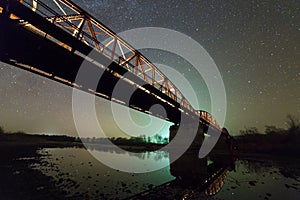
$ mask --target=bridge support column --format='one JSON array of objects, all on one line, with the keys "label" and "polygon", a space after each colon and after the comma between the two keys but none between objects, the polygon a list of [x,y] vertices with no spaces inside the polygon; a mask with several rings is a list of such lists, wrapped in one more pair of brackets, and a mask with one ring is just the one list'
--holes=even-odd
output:
[{"label": "bridge support column", "polygon": [[[205,130],[203,124],[199,122],[194,122],[192,123],[182,123],[179,125],[174,125],[170,126],[169,131],[169,139],[170,141],[175,138],[177,134],[180,134],[179,140],[183,142],[177,145],[169,152],[170,162],[170,170],[171,174],[177,178],[174,183],[181,185],[185,185],[190,184],[190,185],[199,186],[199,184],[205,181],[204,179],[208,176],[207,171],[207,158],[200,159],[198,154],[202,144],[204,140],[204,134]],[[185,142],[191,139],[187,137],[192,137],[195,135],[194,139],[186,151],[179,157],[177,159],[177,153],[176,149],[187,148],[185,145],[188,144]]]},{"label": "bridge support column", "polygon": [[[170,126],[169,131],[169,141],[171,141],[176,135],[179,129],[185,133],[187,137],[194,137],[193,136],[193,135],[196,131],[196,135],[194,138],[192,143],[188,149],[187,151],[191,150],[195,150],[199,151],[200,148],[204,140],[205,127],[204,126],[202,123],[198,122],[199,123],[198,127],[193,123],[194,124],[188,123],[186,123],[178,125],[174,125]],[[181,145],[179,144],[178,148],[180,148]],[[189,138],[185,138],[187,139]],[[184,145],[184,142],[183,143]]]}]

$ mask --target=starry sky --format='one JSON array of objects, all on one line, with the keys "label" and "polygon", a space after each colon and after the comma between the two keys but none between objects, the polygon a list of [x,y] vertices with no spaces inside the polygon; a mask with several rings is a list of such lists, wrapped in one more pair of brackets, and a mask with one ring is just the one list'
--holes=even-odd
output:
[{"label": "starry sky", "polygon": [[[127,0],[123,1],[111,0],[73,0],[77,4],[90,13],[115,32],[119,32],[140,27],[161,27],[176,30],[189,36],[202,45],[214,60],[222,76],[225,85],[227,98],[227,109],[225,125],[234,136],[244,127],[257,127],[262,133],[265,125],[272,125],[285,128],[284,122],[287,114],[292,114],[300,119],[300,2],[295,0],[255,1],[200,1],[144,0]],[[9,131],[21,130],[31,133],[48,133],[76,135],[72,114],[72,90],[65,86],[0,62],[0,126]],[[201,109],[210,111],[210,101],[208,91],[201,77],[195,74],[188,62],[169,53],[151,50],[141,50],[153,63],[159,63],[170,66],[182,73],[187,79],[191,80],[191,84],[201,88],[197,93]],[[97,100],[97,104],[100,110],[108,109],[108,102],[101,100]],[[117,135],[117,128],[110,130]]]}]

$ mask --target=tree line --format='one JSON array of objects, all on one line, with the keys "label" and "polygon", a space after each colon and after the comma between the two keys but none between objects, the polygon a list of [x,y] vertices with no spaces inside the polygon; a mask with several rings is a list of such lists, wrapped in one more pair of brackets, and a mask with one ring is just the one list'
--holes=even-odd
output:
[{"label": "tree line", "polygon": [[[117,145],[138,145],[157,144],[166,144],[169,142],[168,138],[164,137],[158,134],[153,135],[152,137],[144,135],[140,135],[139,137],[114,137],[108,138],[111,142]],[[103,138],[90,137],[86,138],[81,138],[82,142],[84,142],[94,144],[109,144],[107,138]]]},{"label": "tree line", "polygon": [[[265,127],[264,134],[270,135],[275,134],[279,134],[294,135],[298,133],[300,134],[300,124],[299,119],[292,115],[287,115],[285,123],[286,124],[286,128],[279,128],[273,125],[266,125]],[[245,129],[244,130],[240,130],[240,135],[242,136],[251,135],[262,134],[264,133],[260,133],[258,129],[255,127],[245,127]]]},{"label": "tree line", "polygon": [[238,149],[240,153],[259,153],[277,155],[293,156],[297,155],[300,150],[300,123],[298,119],[294,116],[288,115],[285,122],[286,126],[285,128],[278,128],[275,126],[266,125],[265,128],[264,133],[260,133],[256,127],[250,127],[240,131],[240,135],[235,137]]}]

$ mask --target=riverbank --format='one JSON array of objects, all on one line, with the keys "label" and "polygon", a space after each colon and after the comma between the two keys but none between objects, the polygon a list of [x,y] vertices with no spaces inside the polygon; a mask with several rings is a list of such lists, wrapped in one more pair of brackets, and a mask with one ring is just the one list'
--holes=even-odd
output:
[{"label": "riverbank", "polygon": [[64,136],[31,135],[18,132],[20,133],[10,133],[0,134],[0,195],[1,199],[24,199],[22,200],[31,199],[67,199],[67,193],[62,189],[56,186],[51,177],[46,176],[38,170],[32,169],[31,166],[41,162],[41,155],[37,153],[38,150],[44,148],[54,148],[77,147],[83,147],[82,143],[73,139],[72,137]]},{"label": "riverbank", "polygon": [[34,164],[40,161],[40,156],[37,152],[37,148],[33,146],[19,145],[4,145],[1,142],[0,151],[0,172],[0,193],[1,199],[65,199],[66,193],[55,186],[55,185],[51,178],[46,176],[39,171],[30,168],[30,165]]},{"label": "riverbank", "polygon": [[300,134],[298,133],[296,134],[255,134],[239,136],[235,138],[237,149],[240,155],[245,155],[249,154],[256,155],[266,155],[282,157],[294,157],[299,155],[300,149]]}]

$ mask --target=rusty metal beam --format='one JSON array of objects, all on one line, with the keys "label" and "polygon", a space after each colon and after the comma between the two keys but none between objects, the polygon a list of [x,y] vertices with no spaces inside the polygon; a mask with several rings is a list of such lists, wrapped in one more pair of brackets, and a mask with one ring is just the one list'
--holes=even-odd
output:
[{"label": "rusty metal beam", "polygon": [[56,16],[54,16],[46,17],[46,19],[54,23],[57,22],[71,21],[76,20],[83,19],[84,17],[84,15],[80,14],[74,14],[70,15]]},{"label": "rusty metal beam", "polygon": [[[106,57],[115,62],[119,63],[120,67],[123,67],[132,72],[157,89],[163,91],[167,96],[176,101],[186,109],[197,115],[202,115],[198,111],[194,109],[184,96],[172,82],[151,62],[129,44],[100,22],[71,1],[69,0],[52,0],[54,4],[47,4],[47,5],[40,0],[20,0],[20,2],[28,7],[33,11],[38,13],[57,26],[71,34],[74,37],[88,45],[95,48]],[[212,123],[218,128],[218,125],[211,115],[205,114],[205,118],[209,118],[209,122]],[[121,55],[117,55],[117,49],[120,49]],[[99,41],[99,38],[107,38],[103,41]],[[136,59],[135,64],[131,64],[134,58]],[[145,73],[151,71],[152,71],[150,76]],[[107,39],[109,40],[106,44],[102,43]],[[82,20],[77,24],[74,22],[78,20]],[[46,12],[38,9],[46,9]],[[58,24],[64,22],[67,24]],[[50,12],[47,16],[45,13]],[[129,68],[130,64],[133,68]],[[139,75],[143,74],[143,76],[139,76]]]}]

